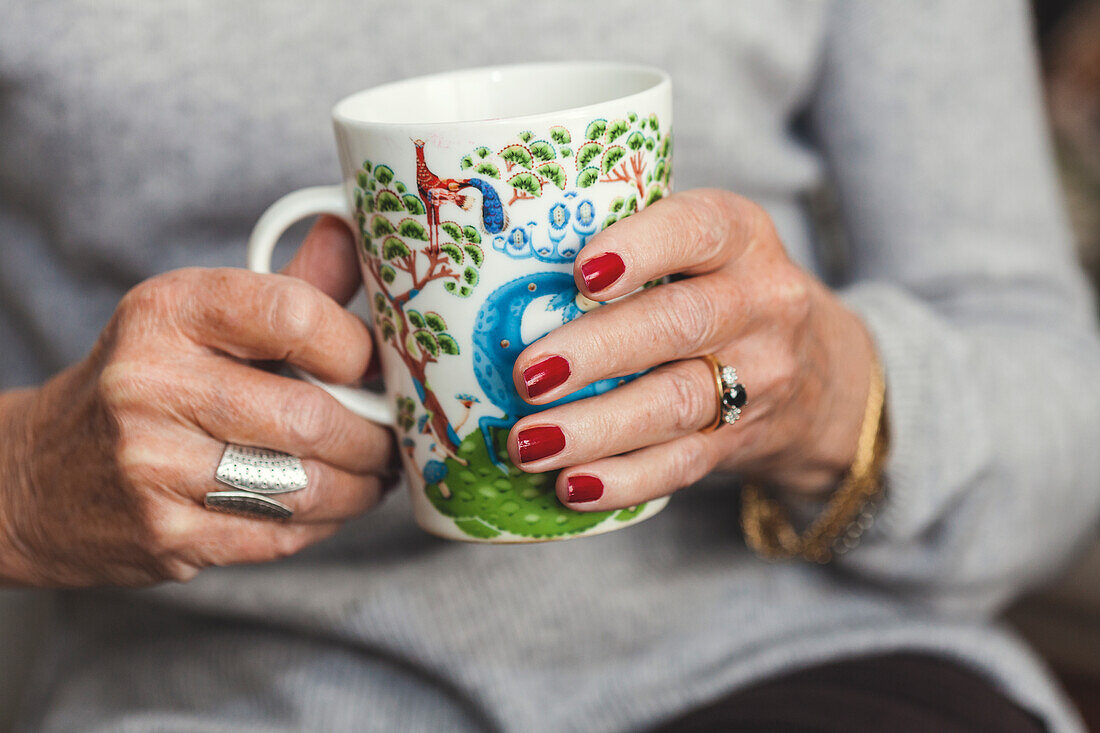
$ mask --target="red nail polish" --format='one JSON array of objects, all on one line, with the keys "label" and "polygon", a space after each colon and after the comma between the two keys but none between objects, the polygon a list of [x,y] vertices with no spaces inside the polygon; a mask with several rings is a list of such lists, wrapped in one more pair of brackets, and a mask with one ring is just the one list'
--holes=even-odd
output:
[{"label": "red nail polish", "polygon": [[567,481],[567,501],[571,503],[581,503],[595,501],[603,495],[603,482],[596,476],[580,474],[569,477]]},{"label": "red nail polish", "polygon": [[559,356],[551,356],[524,370],[523,377],[528,397],[537,397],[564,383],[571,373],[567,360]]},{"label": "red nail polish", "polygon": [[556,426],[538,426],[521,430],[516,437],[521,464],[555,455],[565,448],[565,437],[563,431]]},{"label": "red nail polish", "polygon": [[582,277],[589,291],[594,293],[609,287],[625,273],[625,264],[621,257],[614,253],[606,253],[587,261],[581,265],[581,271]]}]

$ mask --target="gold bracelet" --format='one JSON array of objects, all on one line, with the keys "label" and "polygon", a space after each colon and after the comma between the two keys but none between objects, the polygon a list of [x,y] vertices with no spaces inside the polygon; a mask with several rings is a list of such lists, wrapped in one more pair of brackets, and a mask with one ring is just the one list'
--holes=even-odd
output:
[{"label": "gold bracelet", "polygon": [[742,487],[742,527],[746,542],[758,555],[770,559],[787,559],[797,557],[817,563],[826,563],[836,554],[843,554],[857,545],[864,531],[870,527],[882,492],[882,472],[888,450],[888,428],[884,409],[885,381],[879,361],[874,355],[868,396],[854,459],[848,472],[822,511],[807,530],[800,535],[793,526],[786,510],[779,502],[771,498],[758,486],[746,483]]}]

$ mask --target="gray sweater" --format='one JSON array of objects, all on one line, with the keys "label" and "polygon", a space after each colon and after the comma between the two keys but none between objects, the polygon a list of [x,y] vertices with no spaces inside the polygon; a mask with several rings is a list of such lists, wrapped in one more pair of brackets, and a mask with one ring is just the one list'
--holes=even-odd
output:
[{"label": "gray sweater", "polygon": [[[125,290],[154,273],[184,265],[241,264],[249,226],[268,203],[290,189],[339,176],[327,109],[341,95],[382,81],[447,68],[568,56],[641,60],[669,69],[675,82],[677,186],[720,186],[754,197],[769,209],[793,258],[831,281],[871,327],[885,364],[894,437],[885,508],[863,546],[831,567],[761,562],[745,549],[738,530],[736,480],[720,474],[677,494],[666,511],[638,527],[585,540],[520,547],[475,546],[436,540],[415,528],[401,492],[328,542],[282,563],[207,571],[192,583],[136,592],[60,593],[55,628],[27,700],[25,730],[166,731],[426,730],[611,731],[643,727],[768,675],[841,656],[904,648],[934,651],[973,666],[1060,732],[1080,726],[1031,652],[990,619],[1007,600],[1063,561],[1093,524],[1100,502],[1100,353],[1091,299],[1076,268],[1048,155],[1024,4],[1005,0],[914,2],[702,2],[406,3],[195,0],[165,3],[12,0],[0,21],[0,368],[3,386],[37,382],[84,354]],[[834,186],[846,232],[843,257],[823,256],[806,201],[825,180]]]}]

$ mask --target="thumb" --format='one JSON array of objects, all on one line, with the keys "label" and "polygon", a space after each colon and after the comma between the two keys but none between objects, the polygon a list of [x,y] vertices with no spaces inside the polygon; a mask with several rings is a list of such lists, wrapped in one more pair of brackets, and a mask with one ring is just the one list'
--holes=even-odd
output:
[{"label": "thumb", "polygon": [[283,274],[305,280],[324,292],[341,304],[346,304],[357,291],[361,283],[361,278],[354,237],[344,222],[333,216],[321,215],[308,233],[292,259],[282,270]]}]

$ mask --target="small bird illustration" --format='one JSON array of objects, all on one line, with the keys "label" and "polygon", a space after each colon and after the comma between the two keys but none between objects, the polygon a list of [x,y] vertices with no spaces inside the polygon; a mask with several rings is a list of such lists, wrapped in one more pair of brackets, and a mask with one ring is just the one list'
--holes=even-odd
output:
[{"label": "small bird illustration", "polygon": [[491,234],[497,234],[503,231],[507,224],[507,217],[498,194],[489,182],[479,178],[457,179],[450,178],[446,179],[441,178],[429,169],[425,160],[424,141],[419,139],[413,141],[416,148],[416,178],[418,191],[427,211],[431,245],[439,245],[439,209],[445,203],[452,203],[467,211],[473,202],[463,190],[471,188],[476,189],[482,194],[482,222],[486,231]]}]

